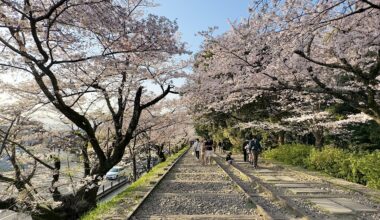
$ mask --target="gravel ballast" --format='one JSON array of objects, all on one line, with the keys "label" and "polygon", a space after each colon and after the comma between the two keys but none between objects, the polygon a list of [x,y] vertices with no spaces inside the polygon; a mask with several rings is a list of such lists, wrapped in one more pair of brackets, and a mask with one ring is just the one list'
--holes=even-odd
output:
[{"label": "gravel ballast", "polygon": [[243,219],[264,219],[257,212],[255,204],[248,200],[235,183],[230,180],[226,173],[219,167],[216,164],[204,166],[197,161],[193,155],[187,153],[172,169],[157,186],[140,207],[131,219],[148,219],[153,216],[161,216],[163,220],[170,215],[170,220],[176,216],[180,219],[184,216],[189,216],[193,215],[199,218],[209,218],[206,216],[213,216],[213,219],[234,219],[235,215],[237,220],[240,216],[246,217]]}]

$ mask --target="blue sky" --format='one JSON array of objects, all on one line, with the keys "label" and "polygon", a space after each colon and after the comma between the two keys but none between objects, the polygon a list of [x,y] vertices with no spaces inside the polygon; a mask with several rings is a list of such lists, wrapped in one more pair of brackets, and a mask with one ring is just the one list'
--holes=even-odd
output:
[{"label": "blue sky", "polygon": [[208,27],[218,26],[219,28],[217,33],[222,33],[230,29],[228,19],[231,21],[239,20],[248,16],[248,7],[250,4],[251,0],[156,0],[155,2],[161,5],[149,11],[150,13],[167,17],[172,20],[176,19],[182,34],[182,40],[188,43],[188,48],[192,51],[196,53],[203,39],[199,36],[194,36],[197,32],[208,29]]}]

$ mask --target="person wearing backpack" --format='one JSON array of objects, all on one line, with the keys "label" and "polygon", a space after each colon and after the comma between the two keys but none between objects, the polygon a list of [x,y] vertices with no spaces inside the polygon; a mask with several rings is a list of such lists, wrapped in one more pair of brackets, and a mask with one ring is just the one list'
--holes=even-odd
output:
[{"label": "person wearing backpack", "polygon": [[253,159],[253,166],[254,168],[258,168],[257,162],[258,164],[258,159],[259,153],[260,153],[262,149],[259,138],[260,137],[256,136],[250,141],[251,152]]}]

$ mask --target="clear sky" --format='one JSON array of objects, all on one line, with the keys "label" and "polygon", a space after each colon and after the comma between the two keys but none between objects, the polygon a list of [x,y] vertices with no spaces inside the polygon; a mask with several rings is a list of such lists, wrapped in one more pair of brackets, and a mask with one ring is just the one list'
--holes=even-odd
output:
[{"label": "clear sky", "polygon": [[227,20],[233,21],[248,17],[248,10],[251,0],[155,0],[156,3],[161,5],[149,11],[150,13],[167,17],[172,20],[176,19],[182,34],[182,40],[188,43],[188,48],[192,51],[196,53],[203,39],[199,36],[195,36],[199,31],[206,30],[210,27],[216,26],[220,27],[217,33],[222,33],[231,28]]}]

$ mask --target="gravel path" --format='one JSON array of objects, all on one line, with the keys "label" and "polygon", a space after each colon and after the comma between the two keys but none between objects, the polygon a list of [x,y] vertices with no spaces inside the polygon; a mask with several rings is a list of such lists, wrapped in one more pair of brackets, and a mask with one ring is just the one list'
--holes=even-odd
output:
[{"label": "gravel path", "polygon": [[136,212],[132,219],[219,219],[264,219],[257,211],[256,205],[249,201],[239,189],[236,184],[232,182],[222,169],[215,164],[207,166],[203,166],[188,152],[173,168],[164,178],[157,187]]}]

